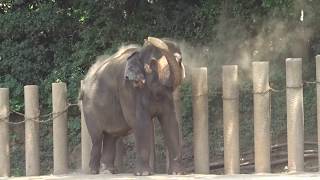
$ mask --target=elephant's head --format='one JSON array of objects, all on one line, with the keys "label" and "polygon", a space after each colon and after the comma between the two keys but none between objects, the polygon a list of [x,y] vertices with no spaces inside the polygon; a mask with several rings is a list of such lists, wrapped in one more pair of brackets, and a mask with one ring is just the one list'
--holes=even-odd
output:
[{"label": "elephant's head", "polygon": [[133,53],[127,60],[125,72],[124,76],[127,80],[132,81],[135,87],[142,87],[146,84],[156,83],[158,82],[163,85],[170,88],[173,90],[179,85],[180,85],[185,75],[184,68],[182,61],[182,57],[180,49],[175,43],[169,40],[150,37],[146,40],[144,46],[140,50]]}]

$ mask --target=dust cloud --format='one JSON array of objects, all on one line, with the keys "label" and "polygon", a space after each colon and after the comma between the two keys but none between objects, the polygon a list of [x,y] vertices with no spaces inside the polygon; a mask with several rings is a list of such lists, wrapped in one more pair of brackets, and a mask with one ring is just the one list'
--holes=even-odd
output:
[{"label": "dust cloud", "polygon": [[251,79],[251,63],[254,61],[269,61],[270,63],[284,64],[285,58],[294,57],[308,58],[308,43],[314,32],[306,25],[307,15],[311,16],[312,13],[309,7],[301,0],[294,2],[293,10],[294,14],[291,20],[281,19],[275,19],[270,16],[269,20],[260,23],[256,18],[252,18],[252,24],[242,23],[240,19],[236,17],[229,18],[223,11],[214,30],[214,37],[208,37],[208,42],[204,45],[191,44],[183,40],[178,42],[181,48],[183,57],[183,61],[188,70],[193,67],[208,67],[208,75],[212,81],[220,82],[222,65],[238,65],[241,72],[247,78]]}]

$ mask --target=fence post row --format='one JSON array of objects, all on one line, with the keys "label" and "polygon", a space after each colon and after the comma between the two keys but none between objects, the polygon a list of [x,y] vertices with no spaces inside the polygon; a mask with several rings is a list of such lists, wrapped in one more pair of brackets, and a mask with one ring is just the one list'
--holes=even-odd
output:
[{"label": "fence post row", "polygon": [[[287,115],[288,167],[290,172],[304,172],[304,120],[303,97],[302,64],[302,58],[286,58],[286,87]],[[270,133],[271,117],[269,77],[269,62],[253,62],[252,65],[254,104],[254,126],[255,158],[255,169],[256,173],[270,173],[271,169],[270,164],[270,152],[271,142]],[[222,69],[224,140],[224,166],[226,174],[235,174],[240,173],[239,138],[239,96],[238,65],[224,65]],[[194,137],[194,155],[195,173],[208,174],[209,170],[208,115],[208,99],[207,68],[196,68],[192,70],[192,92]],[[26,176],[36,176],[40,174],[39,144],[39,101],[38,86],[34,85],[26,85],[24,89],[25,113],[25,142]],[[53,122],[54,156],[54,174],[62,174],[68,172],[67,139],[67,89],[65,83],[52,83]],[[9,88],[0,88],[0,177],[10,176],[9,132],[7,120],[9,121]],[[83,114],[82,101],[79,102],[81,113],[81,145],[82,171],[88,174],[89,168],[90,154],[92,143],[88,132]],[[317,113],[318,132],[320,132],[320,54],[316,57]],[[175,91],[175,104],[178,116],[177,119],[180,119],[179,99],[179,93]],[[320,149],[320,133],[318,133],[318,149]],[[320,151],[319,154],[319,165],[320,163]]]},{"label": "fence post row", "polygon": [[223,111],[224,133],[224,164],[225,174],[236,174],[240,173],[240,169],[239,146],[239,97],[238,74],[238,65],[224,65],[223,68],[222,80],[223,82]]},{"label": "fence post row", "polygon": [[303,98],[302,75],[302,62],[301,58],[287,58],[286,61],[286,76],[287,108],[287,130],[288,152],[288,166],[289,172],[303,172],[304,168],[304,121]]},{"label": "fence post row", "polygon": [[194,155],[195,173],[205,174],[209,174],[209,161],[208,128],[208,97],[207,74],[207,68],[203,67],[201,68],[196,68],[192,70],[192,93],[193,115],[193,131]]},{"label": "fence post row", "polygon": [[25,150],[26,168],[26,176],[38,176],[40,173],[40,166],[39,143],[39,123],[35,121],[39,121],[39,103],[38,86],[34,85],[26,85],[28,86],[24,86],[24,91],[25,113]]},{"label": "fence post row", "polygon": [[54,174],[64,174],[68,172],[68,162],[67,137],[68,139],[67,132],[67,88],[65,83],[52,83],[52,95],[53,117],[54,118],[53,125],[53,144],[54,170]]},{"label": "fence post row", "polygon": [[10,176],[10,160],[9,141],[9,130],[8,123],[5,121],[9,121],[9,89],[7,88],[0,88],[0,177],[6,177]]},{"label": "fence post row", "polygon": [[253,88],[254,98],[254,141],[255,173],[270,173],[271,169],[270,158],[271,143],[270,145],[271,138],[270,135],[271,115],[269,83],[269,62],[253,62],[252,65]]}]

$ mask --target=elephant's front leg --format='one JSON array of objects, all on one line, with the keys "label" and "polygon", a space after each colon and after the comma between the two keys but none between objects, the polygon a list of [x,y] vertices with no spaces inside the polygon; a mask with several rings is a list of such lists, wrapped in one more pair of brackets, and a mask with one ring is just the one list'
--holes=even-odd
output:
[{"label": "elephant's front leg", "polygon": [[152,174],[151,169],[149,163],[150,153],[152,148],[152,144],[153,140],[152,141],[153,134],[152,136],[154,126],[153,125],[153,120],[152,122],[151,117],[148,112],[147,114],[145,109],[142,109],[137,111],[136,121],[134,123],[133,128],[135,139],[137,157],[136,162],[136,170],[135,175],[141,176],[142,175],[148,175]]},{"label": "elephant's front leg", "polygon": [[115,154],[116,146],[116,142],[117,138],[109,134],[105,133],[104,132],[103,140],[102,155],[101,162],[100,173],[105,174],[111,174],[116,173],[114,166]]},{"label": "elephant's front leg", "polygon": [[176,114],[175,113],[173,104],[170,104],[170,105],[166,107],[164,111],[159,120],[161,124],[162,130],[164,134],[166,145],[168,149],[169,153],[169,166],[168,170],[169,170],[168,174],[182,174],[181,161],[182,157],[181,150],[181,146],[179,128],[179,123],[176,118]]}]

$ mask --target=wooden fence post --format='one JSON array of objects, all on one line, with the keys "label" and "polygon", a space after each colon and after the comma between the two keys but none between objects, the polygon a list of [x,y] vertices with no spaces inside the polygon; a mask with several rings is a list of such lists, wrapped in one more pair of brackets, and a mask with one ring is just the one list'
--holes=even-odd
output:
[{"label": "wooden fence post", "polygon": [[35,121],[39,121],[39,114],[40,116],[39,107],[39,103],[38,86],[34,85],[26,85],[28,86],[24,86],[24,90],[25,112],[25,148],[26,170],[26,176],[36,176],[40,174],[40,170],[39,139],[39,123]]},{"label": "wooden fence post", "polygon": [[67,88],[65,83],[52,83],[52,94],[53,116],[53,147],[54,155],[53,153],[54,159],[54,174],[66,174],[68,171],[68,147],[67,138],[68,140],[67,131]]},{"label": "wooden fence post", "polygon": [[0,88],[0,177],[6,177],[10,176],[10,160],[9,141],[9,127],[7,121],[9,121],[9,112],[10,114],[9,107],[9,89],[7,88]]},{"label": "wooden fence post", "polygon": [[287,58],[286,61],[286,83],[287,89],[286,87],[287,93],[287,127],[288,149],[288,168],[290,172],[304,172],[304,119],[303,100],[302,63],[302,58]]},{"label": "wooden fence post", "polygon": [[224,132],[224,161],[225,165],[224,166],[226,174],[236,174],[240,173],[239,147],[239,97],[238,74],[238,65],[224,65],[223,68],[223,74],[222,78],[223,88],[223,110]]},{"label": "wooden fence post", "polygon": [[[89,165],[90,159],[90,154],[92,146],[91,138],[90,137],[86,124],[83,112],[82,101],[79,101],[79,105],[81,112],[81,162],[82,172],[85,173],[89,173],[90,171]],[[83,87],[83,81],[81,81],[81,91]]]},{"label": "wooden fence post", "polygon": [[270,103],[269,80],[269,62],[252,62],[252,69],[254,101],[254,144],[255,154],[255,173],[270,173],[271,166],[270,163],[270,152],[271,148],[270,143],[271,139],[270,134],[271,116]]},{"label": "wooden fence post", "polygon": [[207,74],[207,68],[203,67],[201,68],[197,68],[193,69],[192,74],[192,92],[193,114],[193,135],[194,149],[194,153],[195,173],[204,174],[209,174],[209,155],[208,132],[208,97]]},{"label": "wooden fence post", "polygon": [[320,79],[320,55],[317,55],[316,58],[316,79],[317,85],[316,83],[317,87],[316,85],[317,93],[317,125],[318,141],[318,162],[319,172],[320,170],[320,83],[319,85]]}]

